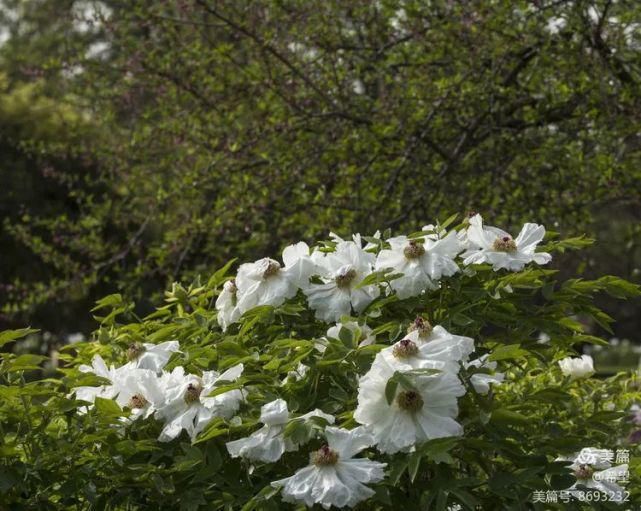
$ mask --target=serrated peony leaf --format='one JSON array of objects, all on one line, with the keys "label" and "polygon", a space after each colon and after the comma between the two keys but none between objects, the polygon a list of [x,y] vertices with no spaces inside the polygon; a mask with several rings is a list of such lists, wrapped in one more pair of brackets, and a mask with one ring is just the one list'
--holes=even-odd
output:
[{"label": "serrated peony leaf", "polygon": [[0,348],[9,342],[11,342],[20,339],[34,333],[40,332],[38,329],[24,328],[23,329],[11,330],[7,330],[0,333]]}]

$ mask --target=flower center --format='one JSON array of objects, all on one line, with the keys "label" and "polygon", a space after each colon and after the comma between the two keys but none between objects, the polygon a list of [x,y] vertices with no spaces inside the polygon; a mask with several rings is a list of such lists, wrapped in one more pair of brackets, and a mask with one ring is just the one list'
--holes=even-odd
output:
[{"label": "flower center", "polygon": [[328,445],[323,445],[319,450],[312,453],[311,459],[312,463],[318,466],[327,466],[334,465],[337,463],[339,456],[337,452],[331,449],[330,449]]},{"label": "flower center", "polygon": [[580,480],[589,480],[593,476],[594,470],[590,465],[584,464],[580,464],[578,468],[574,472],[575,477]]},{"label": "flower center", "polygon": [[148,402],[145,397],[140,394],[134,394],[130,399],[127,405],[129,409],[140,409],[145,407],[148,403]]},{"label": "flower center", "polygon": [[351,283],[355,278],[357,274],[356,270],[352,268],[348,268],[350,269],[345,270],[338,274],[335,278],[335,282],[338,288],[345,288],[349,287]]},{"label": "flower center", "polygon": [[413,390],[407,390],[399,393],[396,398],[396,401],[398,405],[402,410],[413,413],[419,411],[424,406],[424,401],[421,396],[417,391]]},{"label": "flower center", "polygon": [[203,389],[200,383],[193,384],[195,383],[190,383],[187,387],[185,394],[184,399],[187,404],[191,404],[200,401],[200,396]]},{"label": "flower center", "polygon": [[423,244],[418,240],[410,240],[407,245],[404,249],[404,254],[407,259],[417,259],[425,254],[425,248]]},{"label": "flower center", "polygon": [[400,409],[411,413],[418,412],[422,408],[425,403],[423,399],[419,393],[414,390],[405,390],[396,395],[396,403]]},{"label": "flower center", "polygon": [[414,356],[418,353],[418,348],[416,344],[409,339],[404,339],[394,345],[393,350],[393,355],[397,358],[408,358]]},{"label": "flower center", "polygon": [[133,361],[139,358],[145,351],[144,346],[140,343],[131,343],[128,347],[126,354],[129,361]]},{"label": "flower center", "polygon": [[276,261],[270,259],[268,263],[266,268],[263,273],[263,278],[266,279],[277,274],[280,270],[281,268],[280,264]]},{"label": "flower center", "polygon": [[511,237],[507,236],[497,237],[494,241],[492,249],[498,252],[512,253],[517,251],[517,247],[515,241]]},{"label": "flower center", "polygon": [[415,320],[409,326],[407,331],[409,333],[413,331],[418,331],[419,337],[425,338],[429,336],[432,332],[433,328],[429,321],[419,316],[417,316]]}]

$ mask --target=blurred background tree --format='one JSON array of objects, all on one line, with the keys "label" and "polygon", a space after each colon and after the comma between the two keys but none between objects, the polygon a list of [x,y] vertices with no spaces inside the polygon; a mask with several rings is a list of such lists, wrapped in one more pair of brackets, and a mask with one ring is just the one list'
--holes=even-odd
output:
[{"label": "blurred background tree", "polygon": [[[0,125],[2,201],[0,284],[1,327],[29,323],[58,334],[90,330],[89,303],[106,292],[122,292],[139,299],[142,313],[170,281],[209,272],[231,258],[253,259],[274,253],[293,240],[321,238],[330,229],[338,233],[412,229],[455,212],[479,211],[493,224],[518,228],[523,221],[536,221],[567,236],[585,233],[600,240],[585,258],[555,261],[556,269],[578,268],[587,275],[613,273],[640,283],[641,201],[641,4],[634,0],[413,1],[189,0],[133,2],[104,1],[0,0]],[[618,321],[615,334],[637,340],[641,305],[638,301],[603,305]]]}]

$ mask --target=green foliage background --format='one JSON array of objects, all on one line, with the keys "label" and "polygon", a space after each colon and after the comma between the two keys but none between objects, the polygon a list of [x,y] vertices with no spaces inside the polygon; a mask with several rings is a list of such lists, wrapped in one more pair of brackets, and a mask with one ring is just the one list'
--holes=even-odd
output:
[{"label": "green foliage background", "polygon": [[[373,301],[362,315],[377,336],[375,345],[359,346],[360,334],[343,328],[336,339],[327,339],[324,352],[314,347],[329,325],[315,319],[302,292],[279,307],[261,306],[249,311],[226,332],[221,332],[212,304],[229,274],[229,265],[190,286],[174,285],[159,308],[142,319],[135,314],[135,305],[116,293],[100,300],[94,310],[100,325],[91,341],[68,345],[58,354],[62,366],[56,377],[30,382],[29,373],[38,370],[43,356],[4,354],[0,367],[0,502],[19,509],[150,509],[272,511],[305,507],[284,504],[269,483],[309,464],[309,452],[320,447],[316,440],[272,464],[229,458],[224,442],[246,436],[257,429],[260,406],[278,397],[285,399],[293,412],[302,413],[316,407],[336,415],[337,424],[349,428],[357,426],[353,418],[359,376],[369,369],[376,353],[400,339],[417,313],[457,334],[473,336],[476,354],[489,353],[507,379],[486,395],[476,394],[470,381],[471,369],[460,372],[468,394],[459,400],[459,417],[466,435],[423,442],[415,452],[384,455],[368,450],[369,456],[388,463],[386,479],[376,486],[376,495],[354,508],[358,510],[421,509],[445,511],[456,502],[467,510],[615,510],[638,505],[641,499],[639,446],[625,442],[632,429],[628,409],[641,399],[639,376],[622,373],[607,379],[586,378],[573,381],[561,374],[557,361],[583,344],[607,344],[603,339],[586,334],[584,326],[573,318],[582,315],[605,325],[612,321],[592,303],[597,294],[606,293],[618,300],[639,296],[639,287],[609,275],[595,280],[572,279],[559,283],[553,270],[533,266],[516,273],[493,271],[489,265],[479,265],[441,281],[441,289],[404,300],[383,295]],[[238,383],[225,382],[215,393],[242,386],[246,399],[238,413],[242,421],[213,420],[192,444],[185,435],[165,444],[156,440],[162,424],[151,417],[124,426],[120,419],[129,412],[109,399],[96,399],[95,406],[83,415],[77,408],[88,403],[74,399],[72,388],[106,382],[77,368],[98,353],[117,366],[127,362],[126,352],[132,341],[158,343],[179,338],[181,351],[173,356],[167,368],[181,366],[195,374],[214,368],[221,371],[241,362],[246,367]],[[627,505],[607,502],[557,504],[534,502],[532,491],[563,491],[575,482],[572,472],[556,459],[587,446],[630,450],[630,479]],[[323,425],[290,422],[283,433],[293,439],[306,438]],[[582,241],[573,239],[548,243],[543,249],[554,252],[581,247]],[[31,333],[26,329],[0,332],[0,347]],[[311,367],[304,379],[283,381],[301,362]],[[539,343],[539,332],[549,332],[550,342]]]},{"label": "green foliage background", "polygon": [[[93,329],[87,310],[97,297],[116,290],[137,299],[139,312],[150,311],[155,296],[173,280],[206,274],[233,256],[251,260],[272,253],[293,240],[323,238],[330,229],[342,234],[388,227],[409,230],[457,211],[478,210],[498,225],[517,227],[523,221],[538,221],[569,236],[586,232],[601,241],[585,256],[562,259],[558,266],[594,276],[594,267],[639,282],[640,153],[641,7],[635,0],[519,1],[322,1],[272,0],[106,2],[42,0],[3,0],[0,15],[4,43],[0,47],[1,243],[0,286],[1,324],[8,327],[30,323],[59,334]],[[625,306],[602,303],[619,321],[614,331],[621,336],[637,336],[639,300]]]}]

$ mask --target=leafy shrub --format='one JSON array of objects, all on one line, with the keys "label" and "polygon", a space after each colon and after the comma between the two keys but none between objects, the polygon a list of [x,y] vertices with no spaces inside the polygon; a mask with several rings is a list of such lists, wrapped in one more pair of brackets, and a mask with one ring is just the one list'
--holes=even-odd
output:
[{"label": "leafy shrub", "polygon": [[[637,380],[622,374],[603,380],[591,379],[591,360],[564,360],[584,344],[604,344],[602,339],[585,334],[582,322],[587,317],[606,328],[612,320],[591,303],[596,292],[622,298],[639,295],[638,287],[614,277],[556,282],[555,271],[541,267],[556,253],[584,247],[583,239],[558,240],[549,232],[544,246],[535,251],[544,234],[543,227],[527,223],[518,238],[484,225],[478,214],[448,231],[455,218],[404,237],[376,236],[343,240],[335,236],[311,249],[301,242],[284,250],[282,264],[269,258],[240,266],[234,281],[230,277],[231,262],[202,283],[199,278],[187,287],[176,283],[166,294],[166,303],[144,319],[136,317],[133,304],[114,294],[100,300],[94,310],[100,323],[91,341],[65,346],[58,355],[59,378],[36,379],[43,356],[5,354],[0,370],[2,379],[0,413],[3,434],[0,488],[4,505],[45,509],[81,508],[282,509],[290,502],[381,509],[545,509],[618,508],[611,498],[585,505],[566,492],[570,503],[536,503],[536,492],[575,490],[591,483],[595,466],[579,463],[576,453],[587,447],[632,450],[627,490],[614,484],[630,502],[640,502],[638,448],[624,442],[632,427],[626,410],[641,399]],[[0,333],[2,345],[31,333],[31,329]]]}]

